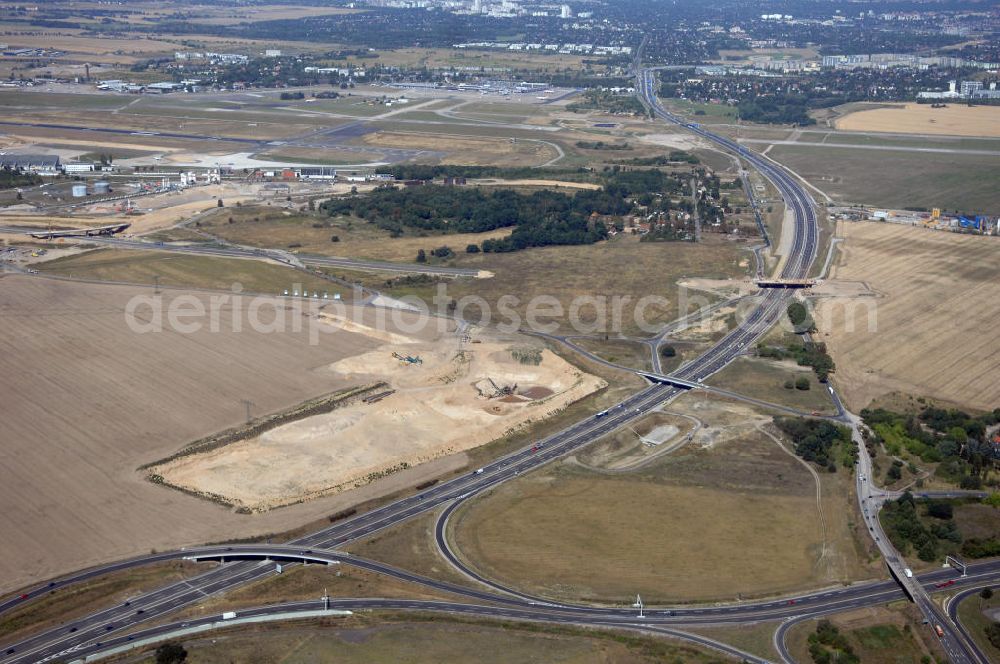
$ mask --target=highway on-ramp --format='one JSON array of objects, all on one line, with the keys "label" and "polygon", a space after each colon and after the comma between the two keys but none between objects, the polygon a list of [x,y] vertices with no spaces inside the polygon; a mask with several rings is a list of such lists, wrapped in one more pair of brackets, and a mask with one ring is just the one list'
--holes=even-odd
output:
[{"label": "highway on-ramp", "polygon": [[[645,414],[682,391],[682,387],[658,381],[606,411],[580,421],[563,430],[494,461],[473,473],[469,473],[330,526],[288,544],[293,556],[329,554],[341,546],[421,514],[468,497],[569,454]],[[3,662],[36,662],[97,652],[116,639],[129,639],[121,633],[217,594],[275,573],[273,563],[256,561],[230,562],[195,578],[178,582],[132,599],[127,606],[113,607],[75,621],[72,633],[64,627],[52,629],[12,645],[3,658]],[[651,71],[639,72],[640,94],[657,116],[680,125],[751,163],[776,186],[793,215],[793,240],[781,277],[788,279],[806,278],[816,255],[818,229],[813,202],[801,185],[784,169],[728,139],[692,125],[664,111],[655,97]],[[857,597],[839,596],[851,589],[835,589],[797,598],[718,607],[649,610],[649,620],[680,623],[680,619],[694,620],[697,613],[713,622],[742,622],[781,617],[810,610],[804,603],[816,601],[826,610],[881,603],[901,596],[899,586],[889,583],[880,590],[862,593]],[[746,319],[708,351],[680,368],[673,376],[683,381],[699,382],[726,366],[780,320],[792,295],[787,289],[768,290]],[[634,611],[593,607],[574,607],[493,590],[490,599],[498,616],[599,625],[614,624],[633,629],[637,619]],[[378,600],[337,600],[335,605],[379,608]],[[218,557],[241,557],[236,546]],[[287,604],[273,611],[288,611]]]}]

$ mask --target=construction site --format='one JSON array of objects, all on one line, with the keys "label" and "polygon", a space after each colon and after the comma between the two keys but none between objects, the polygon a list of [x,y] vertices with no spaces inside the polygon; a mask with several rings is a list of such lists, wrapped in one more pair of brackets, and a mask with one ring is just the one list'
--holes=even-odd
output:
[{"label": "construction site", "polygon": [[844,221],[866,221],[885,222],[944,231],[985,235],[1000,235],[1000,217],[992,217],[984,215],[967,215],[955,213],[945,213],[939,207],[928,211],[884,209],[852,206],[850,207],[830,207],[829,212],[831,220]]},{"label": "construction site", "polygon": [[313,371],[350,384],[376,386],[361,397],[333,410],[288,422],[256,436],[203,452],[184,455],[146,469],[148,478],[248,512],[261,512],[360,487],[413,466],[444,457],[465,458],[463,453],[546,417],[606,385],[603,380],[579,370],[548,350],[522,346],[524,341],[479,337],[477,333],[455,332],[407,334],[398,328],[375,326],[372,322],[327,316],[327,324],[381,343],[379,348],[317,368]]}]

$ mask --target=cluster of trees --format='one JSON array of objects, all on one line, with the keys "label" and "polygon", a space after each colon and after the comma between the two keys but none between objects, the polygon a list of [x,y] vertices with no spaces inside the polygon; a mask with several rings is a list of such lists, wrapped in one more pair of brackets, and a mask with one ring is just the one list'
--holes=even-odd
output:
[{"label": "cluster of trees", "polygon": [[784,388],[789,390],[794,389],[802,391],[808,391],[811,387],[809,379],[803,375],[793,380],[789,379],[784,382]]},{"label": "cluster of trees", "polygon": [[899,67],[886,69],[829,70],[772,77],[753,77],[734,74],[714,77],[691,77],[691,70],[676,70],[662,73],[661,96],[680,97],[703,103],[722,103],[736,107],[740,118],[756,122],[807,125],[815,123],[807,111],[857,101],[890,101],[913,100],[921,90],[945,88],[949,80],[970,75],[972,70],[946,70],[935,68],[920,70],[914,68]]},{"label": "cluster of trees", "polygon": [[[430,255],[440,260],[445,260],[454,256],[455,252],[448,246],[442,246],[431,250]],[[427,262],[428,251],[421,249],[417,251],[416,262],[421,263]]]},{"label": "cluster of trees", "polygon": [[155,651],[155,664],[182,664],[187,661],[188,653],[184,647],[178,643],[167,642],[157,647]]},{"label": "cluster of trees", "polygon": [[480,249],[485,252],[502,252],[519,250],[527,247],[557,244],[588,244],[607,238],[607,228],[602,222],[591,220],[591,215],[622,215],[630,208],[620,191],[608,188],[592,191],[582,191],[572,195],[553,191],[538,191],[526,194],[510,190],[483,191],[479,189],[427,185],[400,189],[389,187],[378,188],[366,196],[354,196],[328,201],[322,205],[330,216],[351,215],[365,219],[399,236],[408,229],[446,233],[480,233],[501,228],[514,227],[513,233],[505,238],[484,240]]},{"label": "cluster of trees", "polygon": [[979,558],[1000,556],[1000,539],[996,536],[985,538],[971,538],[964,541],[961,549],[961,553],[968,558]]},{"label": "cluster of trees", "polygon": [[945,551],[954,551],[963,540],[962,536],[952,518],[953,514],[952,504],[944,501],[927,501],[925,513],[932,521],[928,526],[919,514],[917,502],[911,493],[905,492],[899,499],[885,503],[881,516],[887,535],[896,547],[904,554],[910,550],[915,551],[920,559],[928,562],[938,559]]},{"label": "cluster of trees", "polygon": [[818,379],[822,382],[827,382],[830,373],[835,372],[835,363],[829,354],[825,342],[795,342],[783,347],[758,344],[757,353],[759,357],[778,359],[794,358],[800,366],[808,366],[812,368]]},{"label": "cluster of trees", "polygon": [[840,633],[838,628],[834,626],[827,620],[820,620],[814,633],[809,635],[808,640],[810,654],[815,664],[859,664],[861,660],[855,653],[845,637]]},{"label": "cluster of trees", "polygon": [[[395,8],[371,6],[356,14],[343,14],[248,22],[231,25],[210,25],[190,20],[188,16],[179,13],[146,26],[123,24],[135,31],[175,34],[215,35],[229,38],[256,39],[275,41],[308,41],[377,47],[383,49],[414,47],[434,47],[449,48],[457,41],[492,41],[519,34],[526,40],[543,43],[619,42],[623,37],[619,29],[606,36],[584,29],[579,29],[557,17],[532,17],[529,24],[522,18],[488,18],[415,8]],[[626,43],[638,43],[638,37],[626,37]]]},{"label": "cluster of trees", "polygon": [[738,116],[740,120],[753,122],[775,124],[790,124],[800,126],[816,125],[816,120],[808,115],[809,106],[804,96],[787,94],[743,100],[737,106]]},{"label": "cluster of trees", "polygon": [[870,443],[883,445],[889,455],[898,456],[905,452],[929,463],[937,463],[936,476],[957,483],[964,488],[975,489],[980,488],[996,465],[997,460],[993,446],[986,436],[987,427],[1000,421],[1000,409],[975,418],[960,410],[926,407],[918,415],[897,413],[883,409],[865,409],[861,411],[862,418],[871,431]]},{"label": "cluster of trees", "polygon": [[694,165],[700,164],[700,160],[695,156],[685,151],[675,150],[671,150],[668,155],[658,155],[653,157],[637,158],[633,158],[619,163],[641,166],[662,166],[680,163],[688,163]]},{"label": "cluster of trees", "polygon": [[[989,642],[996,648],[1000,648],[1000,622],[993,622],[984,628],[984,632]],[[993,591],[989,588],[984,588],[980,595],[984,599],[990,599],[993,595]]]},{"label": "cluster of trees", "polygon": [[42,183],[42,178],[36,174],[24,172],[18,169],[5,168],[0,169],[0,189],[8,189],[12,188],[34,186]]},{"label": "cluster of trees", "polygon": [[835,472],[837,467],[835,457],[840,447],[843,452],[840,457],[852,464],[857,456],[857,448],[853,442],[848,428],[834,424],[828,421],[803,418],[795,418],[775,417],[774,422],[777,427],[792,440],[795,453],[805,460],[825,468],[831,472]]},{"label": "cluster of trees", "polygon": [[644,115],[647,111],[635,96],[616,94],[608,90],[595,89],[585,91],[583,100],[566,106],[567,110],[574,112],[593,110],[599,110],[614,114],[629,115]]},{"label": "cluster of trees", "polygon": [[305,98],[305,94],[300,91],[296,92],[283,92],[279,95],[281,100],[301,100]]},{"label": "cluster of trees", "polygon": [[606,143],[602,141],[577,141],[575,144],[577,148],[592,150],[612,150],[626,150],[630,149],[630,145],[627,143]]},{"label": "cluster of trees", "polygon": [[801,334],[815,330],[815,325],[811,315],[804,303],[798,301],[794,301],[787,306],[787,314],[795,332]]},{"label": "cluster of trees", "polygon": [[694,242],[696,238],[693,232],[687,228],[688,224],[679,223],[675,225],[671,224],[660,225],[652,229],[640,238],[640,243],[651,242],[670,242],[685,241]]}]

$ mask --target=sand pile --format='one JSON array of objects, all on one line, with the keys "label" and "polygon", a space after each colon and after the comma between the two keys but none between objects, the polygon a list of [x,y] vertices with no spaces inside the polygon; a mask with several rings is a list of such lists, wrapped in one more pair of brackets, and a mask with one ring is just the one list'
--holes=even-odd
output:
[{"label": "sand pile", "polygon": [[[249,510],[260,511],[358,487],[407,467],[482,445],[528,423],[545,417],[605,385],[601,379],[582,372],[547,350],[541,352],[539,365],[523,364],[514,358],[508,345],[496,342],[473,343],[460,350],[455,339],[430,342],[407,337],[405,344],[386,344],[360,355],[347,357],[320,369],[348,382],[384,380],[396,392],[373,404],[354,403],[331,412],[286,424],[255,438],[209,452],[177,459],[153,470],[172,484],[204,494],[213,494]],[[351,332],[365,333],[365,325],[352,324]]]}]

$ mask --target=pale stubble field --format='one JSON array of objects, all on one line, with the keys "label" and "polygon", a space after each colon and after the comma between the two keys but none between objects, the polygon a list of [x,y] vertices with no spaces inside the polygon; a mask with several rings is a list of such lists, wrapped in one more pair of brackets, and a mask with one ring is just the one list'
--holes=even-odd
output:
[{"label": "pale stubble field", "polygon": [[[995,323],[1000,317],[1000,242],[998,238],[956,234],[885,223],[841,223],[837,235],[846,239],[839,247],[842,253],[833,269],[833,279],[864,282],[877,293],[877,297],[822,299],[817,310],[821,339],[827,342],[837,366],[834,380],[853,410],[863,408],[874,398],[893,391],[951,401],[975,409],[994,409],[1000,402],[1000,383],[996,379],[1000,356],[995,340]],[[869,329],[869,310],[874,328]]]}]

